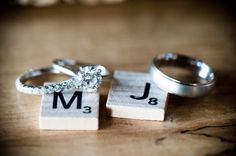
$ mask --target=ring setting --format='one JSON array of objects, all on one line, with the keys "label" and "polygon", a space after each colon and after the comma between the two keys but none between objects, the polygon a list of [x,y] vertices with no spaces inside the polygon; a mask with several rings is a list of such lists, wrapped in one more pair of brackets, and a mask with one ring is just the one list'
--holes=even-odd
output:
[{"label": "ring setting", "polygon": [[51,67],[37,70],[33,70],[27,73],[20,76],[16,79],[16,88],[21,92],[31,94],[50,94],[54,92],[69,91],[73,89],[78,89],[85,92],[94,92],[98,89],[102,82],[102,78],[101,69],[98,68],[98,65],[90,65],[92,66],[88,66],[80,67],[79,70],[76,75],[67,80],[61,82],[45,84],[44,86],[34,86],[26,85],[25,83],[28,79],[48,73],[60,73]]}]

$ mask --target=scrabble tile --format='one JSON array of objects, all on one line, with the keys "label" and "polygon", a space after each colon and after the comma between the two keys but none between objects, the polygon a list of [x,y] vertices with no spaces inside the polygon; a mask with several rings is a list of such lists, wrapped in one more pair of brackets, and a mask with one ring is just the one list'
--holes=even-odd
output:
[{"label": "scrabble tile", "polygon": [[40,117],[39,116],[40,129],[61,130],[97,130],[99,125],[98,123],[99,111],[99,93],[97,92],[91,93],[81,92],[74,90],[74,91],[58,93],[51,94],[47,94],[43,95],[42,99]]},{"label": "scrabble tile", "polygon": [[149,74],[145,73],[133,72],[119,71],[115,71],[114,75],[114,79],[112,85],[110,89],[106,106],[107,108],[107,114],[112,117],[149,120],[164,120],[164,117],[167,104],[167,99],[168,93],[158,88],[151,80]]}]

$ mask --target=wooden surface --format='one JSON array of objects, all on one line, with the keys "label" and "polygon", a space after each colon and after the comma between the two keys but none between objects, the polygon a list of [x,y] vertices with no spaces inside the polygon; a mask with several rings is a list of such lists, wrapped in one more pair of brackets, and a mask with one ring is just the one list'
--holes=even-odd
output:
[{"label": "wooden surface", "polygon": [[[49,8],[27,8],[17,9],[1,12],[0,23],[0,133],[0,151],[1,155],[78,155],[170,155],[231,155],[235,154],[236,134],[236,121],[235,88],[236,84],[235,37],[235,26],[228,11],[221,4],[209,3],[197,4],[191,1],[183,2],[130,1],[122,4],[89,7],[83,6],[60,6]],[[49,65],[54,58],[71,58],[88,62],[103,64],[113,70],[125,70],[145,72],[151,60],[154,56],[168,51],[173,51],[203,59],[215,69],[217,76],[217,83],[212,93],[205,97],[194,99],[189,99],[173,96],[169,97],[165,122],[131,120],[105,117],[105,105],[110,82],[104,83],[101,90],[101,97],[100,130],[87,132],[81,131],[51,131],[39,130],[38,120],[41,97],[21,94],[16,91],[14,82],[17,76],[26,70]]]}]

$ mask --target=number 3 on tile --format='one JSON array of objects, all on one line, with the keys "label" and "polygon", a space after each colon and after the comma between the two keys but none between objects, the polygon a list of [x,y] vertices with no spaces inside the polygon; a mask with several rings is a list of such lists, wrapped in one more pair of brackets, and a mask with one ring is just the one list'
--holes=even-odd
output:
[{"label": "number 3 on tile", "polygon": [[[151,88],[151,84],[150,83],[146,83],[144,91],[143,96],[139,97],[132,95],[130,95],[130,97],[136,100],[143,100],[147,98],[148,98],[150,89]],[[152,98],[149,98],[148,104],[153,105],[157,105],[158,103],[158,99],[154,97],[150,97]]]},{"label": "number 3 on tile", "polygon": [[85,106],[82,108],[86,109],[82,112],[86,114],[93,112],[90,110],[93,109],[89,106]]}]

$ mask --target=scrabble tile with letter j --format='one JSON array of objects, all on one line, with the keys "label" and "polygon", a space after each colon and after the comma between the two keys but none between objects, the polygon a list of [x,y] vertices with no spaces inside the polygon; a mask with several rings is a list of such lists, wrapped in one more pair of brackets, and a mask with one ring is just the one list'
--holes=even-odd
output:
[{"label": "scrabble tile with letter j", "polygon": [[110,89],[106,106],[107,110],[107,114],[112,117],[127,118],[132,119],[155,120],[160,120],[160,121],[164,120],[165,113],[167,102],[167,97],[168,93],[160,89],[152,82],[148,73],[131,72],[121,71],[115,71],[114,75],[114,79],[112,85]]}]

